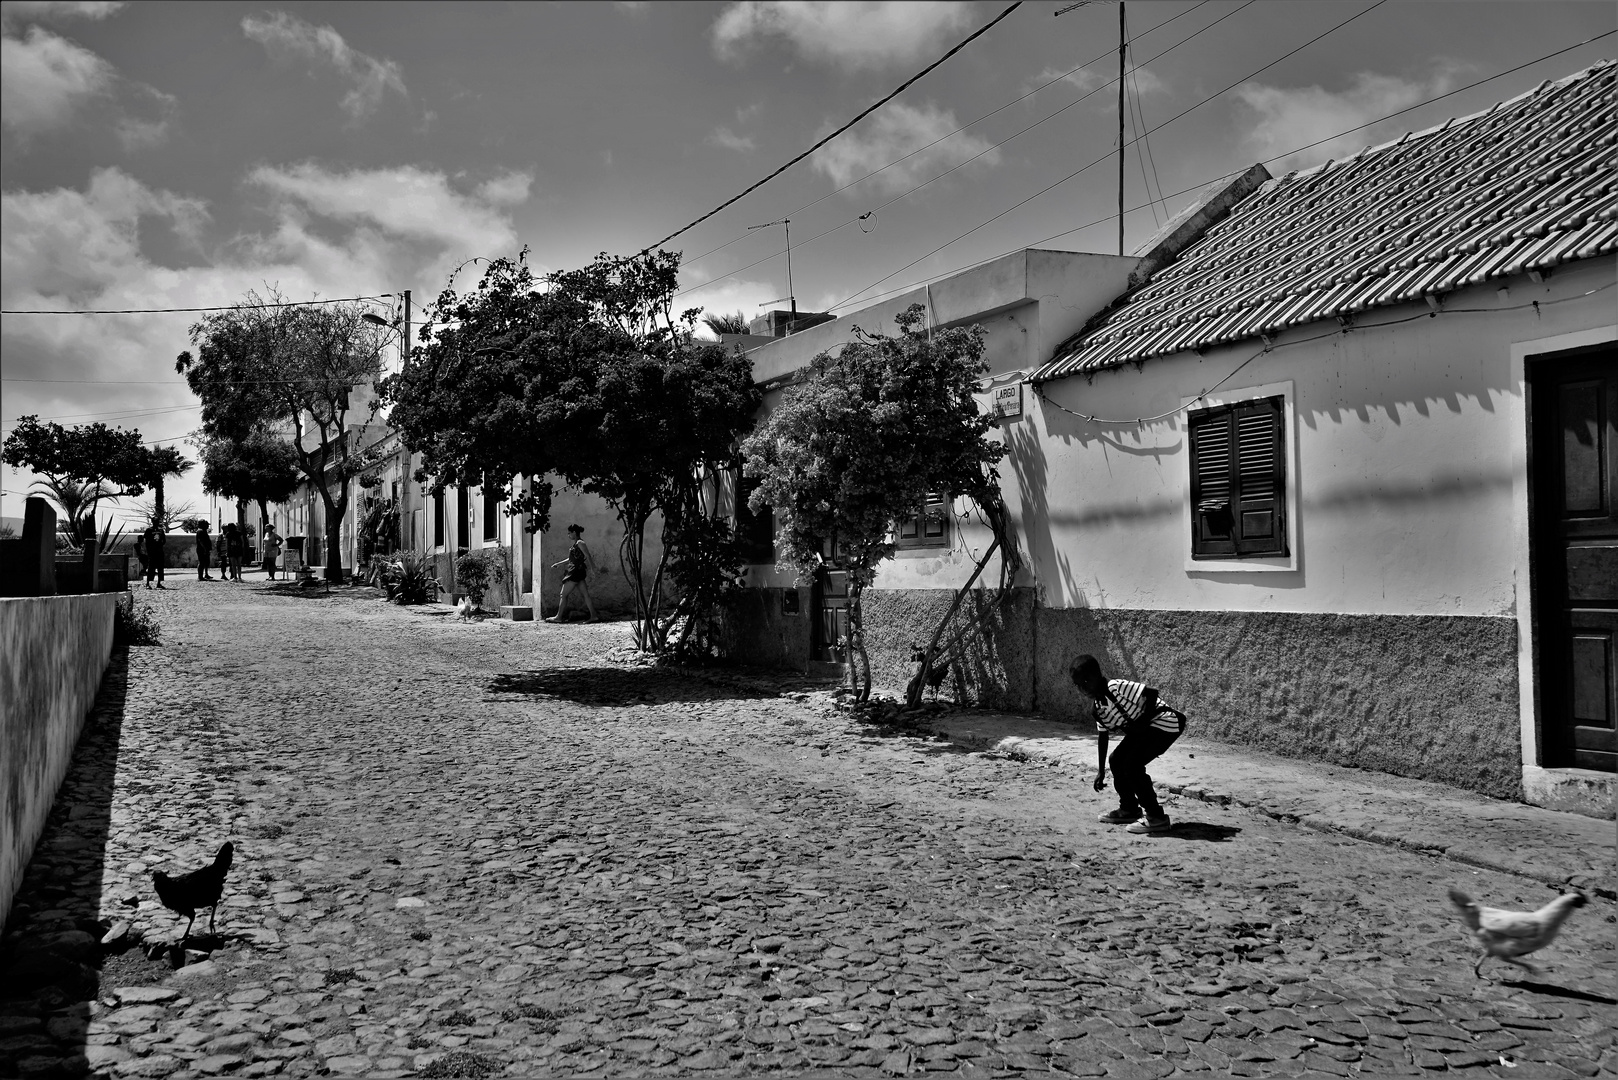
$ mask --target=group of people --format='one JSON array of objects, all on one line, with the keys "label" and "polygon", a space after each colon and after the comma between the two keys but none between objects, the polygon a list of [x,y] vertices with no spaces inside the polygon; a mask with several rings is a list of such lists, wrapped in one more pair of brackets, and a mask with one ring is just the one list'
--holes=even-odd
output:
[{"label": "group of people", "polygon": [[[223,524],[217,541],[211,536],[208,523],[198,523],[195,530],[198,580],[205,581],[221,580],[242,581],[242,566],[247,559],[249,548],[246,531],[233,522]],[[135,542],[134,551],[144,570],[145,589],[165,589],[164,580],[166,564],[166,532],[155,523],[140,533]],[[262,566],[271,580],[275,578],[284,543],[272,526],[267,526],[264,534]],[[210,572],[214,567],[216,557],[220,576],[216,579]]]}]

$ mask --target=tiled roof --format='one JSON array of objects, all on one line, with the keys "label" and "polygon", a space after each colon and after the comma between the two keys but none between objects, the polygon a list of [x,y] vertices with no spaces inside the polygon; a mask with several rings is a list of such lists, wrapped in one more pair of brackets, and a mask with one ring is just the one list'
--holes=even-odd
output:
[{"label": "tiled roof", "polygon": [[1441,293],[1485,280],[1612,252],[1618,244],[1618,169],[1613,168],[1618,122],[1618,64],[1609,60],[1474,115],[1261,185],[1155,277],[1092,326],[1058,347],[1051,360],[1031,377],[1036,382],[1273,332],[1286,327]]}]

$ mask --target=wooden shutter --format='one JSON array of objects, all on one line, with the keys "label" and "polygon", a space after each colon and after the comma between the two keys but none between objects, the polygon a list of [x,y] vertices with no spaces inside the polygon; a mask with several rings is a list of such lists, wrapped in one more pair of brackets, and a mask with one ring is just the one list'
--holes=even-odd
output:
[{"label": "wooden shutter", "polygon": [[1274,397],[1190,413],[1192,529],[1193,558],[1205,558],[1284,555],[1288,553],[1285,522],[1286,490],[1283,398]]}]

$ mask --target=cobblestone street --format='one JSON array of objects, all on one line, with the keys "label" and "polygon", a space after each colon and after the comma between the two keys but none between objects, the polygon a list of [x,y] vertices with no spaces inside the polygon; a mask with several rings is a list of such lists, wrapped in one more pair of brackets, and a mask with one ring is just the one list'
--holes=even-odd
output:
[{"label": "cobblestone street", "polygon": [[[1536,961],[1537,978],[1492,959],[1474,976],[1476,954],[1444,892],[1452,884],[1493,906],[1536,909],[1555,893],[1535,882],[1172,796],[1173,836],[1133,836],[1095,821],[1112,796],[1090,791],[1089,776],[851,723],[821,687],[719,674],[699,678],[626,662],[627,626],[462,621],[446,606],[394,608],[363,588],[307,597],[285,587],[180,581],[166,593],[138,593],[158,613],[163,642],[116,658],[7,928],[0,1022],[0,1074],[141,1076],[826,1075],[1408,1075],[1449,1070],[1517,1077],[1610,1075],[1617,1070],[1613,901],[1594,896]],[[237,846],[213,938],[197,920],[202,956],[175,973],[159,945],[177,939],[186,922],[157,904],[150,872],[194,869],[228,838]]]}]

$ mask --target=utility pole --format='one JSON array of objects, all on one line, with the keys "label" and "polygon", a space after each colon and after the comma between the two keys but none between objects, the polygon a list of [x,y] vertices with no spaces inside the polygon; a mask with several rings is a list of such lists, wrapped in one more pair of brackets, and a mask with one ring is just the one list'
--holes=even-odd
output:
[{"label": "utility pole", "polygon": [[1126,45],[1125,1],[1119,0],[1119,71],[1118,124],[1118,255],[1125,255],[1124,240],[1125,118]]},{"label": "utility pole", "polygon": [[[1119,33],[1118,142],[1118,255],[1124,255],[1124,213],[1125,147],[1125,93],[1127,32],[1126,28],[1124,0],[1116,0],[1119,8]],[[1094,3],[1106,3],[1114,0],[1079,0],[1056,10],[1053,15],[1058,16]]]}]

